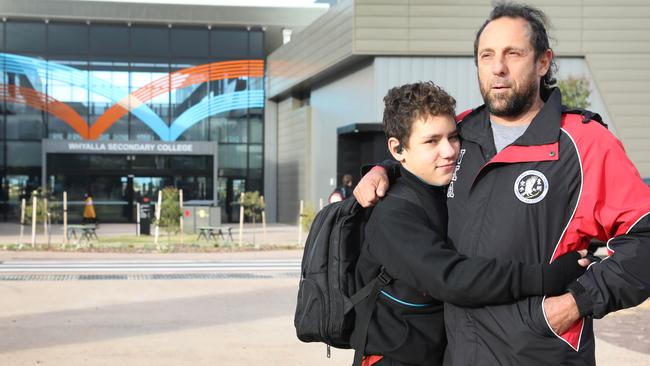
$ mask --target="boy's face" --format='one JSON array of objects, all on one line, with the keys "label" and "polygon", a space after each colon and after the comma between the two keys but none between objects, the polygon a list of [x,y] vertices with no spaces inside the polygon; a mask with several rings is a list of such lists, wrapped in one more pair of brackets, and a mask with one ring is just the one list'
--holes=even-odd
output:
[{"label": "boy's face", "polygon": [[401,154],[393,154],[398,161],[409,171],[430,185],[447,185],[451,181],[460,147],[460,140],[457,132],[455,119],[451,116],[445,115],[434,116],[426,115],[415,120],[412,125],[407,147],[403,149]]}]

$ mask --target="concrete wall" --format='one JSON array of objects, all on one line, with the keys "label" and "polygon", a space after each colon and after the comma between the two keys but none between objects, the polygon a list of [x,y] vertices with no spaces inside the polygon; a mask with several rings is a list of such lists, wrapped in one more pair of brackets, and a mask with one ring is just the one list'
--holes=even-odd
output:
[{"label": "concrete wall", "polygon": [[373,65],[369,64],[340,79],[312,90],[310,102],[312,115],[311,152],[310,159],[313,163],[309,173],[312,178],[310,199],[315,206],[320,198],[327,199],[339,182],[336,181],[337,147],[337,128],[354,123],[373,122],[380,122],[381,118],[377,119],[377,109],[376,99],[383,97],[375,94]]},{"label": "concrete wall", "polygon": [[[602,101],[600,111],[593,102],[593,110],[608,115],[609,124],[615,124],[615,131],[623,142],[629,155],[643,176],[650,176],[650,130],[645,111],[650,95],[647,85],[650,80],[650,3],[646,0],[538,0],[529,2],[545,11],[551,22],[550,34],[553,39],[552,46],[559,57],[584,57],[593,81],[593,89],[599,91]],[[309,90],[311,81],[355,57],[414,56],[413,70],[423,70],[418,64],[421,56],[472,56],[475,32],[490,12],[491,0],[355,0],[334,6],[323,18],[344,13],[344,29],[348,29],[348,17],[352,17],[350,34],[339,35],[345,42],[345,52],[337,53],[337,57],[329,57],[327,62],[310,63],[300,54],[282,47],[269,56],[269,76],[272,84],[280,65],[300,65],[295,70],[284,68],[281,77],[292,80],[269,91],[269,97],[289,92],[294,88]],[[320,31],[315,23],[301,32],[302,38],[291,46],[293,50],[314,48],[314,39],[310,36]],[[410,80],[418,73],[406,70],[401,66],[396,69],[408,73],[391,76],[396,80]],[[459,108],[466,99],[461,97],[463,90],[448,90],[459,98]],[[457,67],[440,60],[440,67]],[[388,58],[386,69],[391,73],[392,67]],[[282,64],[271,63],[281,58]],[[352,50],[347,49],[350,38]],[[322,47],[328,43],[316,43]],[[460,80],[461,86],[467,83]]]},{"label": "concrete wall", "polygon": [[289,42],[268,57],[268,74],[267,91],[270,97],[274,97],[282,91],[289,89],[348,58],[352,55],[352,0],[345,0],[340,3],[315,21],[304,31],[294,34]]},{"label": "concrete wall", "polygon": [[355,11],[354,48],[355,54],[392,55],[396,54],[403,55],[466,55],[471,48],[475,32],[490,10],[490,0],[356,0],[354,4]]},{"label": "concrete wall", "polygon": [[297,224],[299,209],[299,201],[308,195],[309,177],[308,173],[309,165],[310,145],[307,140],[310,133],[311,108],[302,104],[300,100],[289,98],[278,103],[277,156],[277,221],[292,224]]}]

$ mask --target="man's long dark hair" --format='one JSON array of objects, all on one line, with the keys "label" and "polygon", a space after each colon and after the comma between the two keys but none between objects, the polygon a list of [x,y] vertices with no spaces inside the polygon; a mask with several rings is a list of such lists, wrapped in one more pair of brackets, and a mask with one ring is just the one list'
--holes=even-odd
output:
[{"label": "man's long dark hair", "polygon": [[[549,39],[546,28],[548,21],[546,15],[540,10],[528,5],[507,2],[496,5],[490,14],[489,17],[480,28],[477,33],[474,43],[474,52],[475,64],[477,64],[479,38],[486,26],[492,21],[504,17],[517,18],[521,18],[527,21],[531,29],[530,40],[534,50],[536,61],[547,50],[551,48],[549,43]],[[549,69],[545,75],[541,78],[540,85],[540,92],[543,99],[550,93],[551,88],[555,85],[556,81],[553,75],[557,70],[557,66],[553,58]]]}]

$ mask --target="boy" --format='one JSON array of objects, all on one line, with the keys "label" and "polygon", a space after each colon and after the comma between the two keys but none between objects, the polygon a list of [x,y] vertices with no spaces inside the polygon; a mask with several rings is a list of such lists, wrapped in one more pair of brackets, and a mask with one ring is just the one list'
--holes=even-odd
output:
[{"label": "boy", "polygon": [[[477,306],[511,302],[532,295],[549,295],[563,292],[569,282],[583,273],[588,260],[578,258],[587,254],[572,252],[550,264],[525,265],[521,263],[478,257],[466,257],[457,253],[446,241],[447,213],[445,187],[452,179],[459,154],[460,142],[454,119],[455,100],[432,82],[420,82],[391,89],[384,99],[385,107],[383,122],[390,152],[400,164],[401,173],[385,199],[381,200],[373,210],[365,229],[365,237],[356,271],[356,281],[359,289],[384,271],[393,279],[376,298],[356,306],[357,318],[352,339],[353,347],[364,355],[363,365],[441,365],[446,343],[443,313],[443,301],[466,306]],[[374,306],[366,334],[359,319]]]}]

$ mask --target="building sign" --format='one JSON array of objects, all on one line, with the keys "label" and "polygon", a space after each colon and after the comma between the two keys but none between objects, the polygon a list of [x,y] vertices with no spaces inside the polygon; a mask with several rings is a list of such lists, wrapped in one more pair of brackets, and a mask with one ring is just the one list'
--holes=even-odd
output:
[{"label": "building sign", "polygon": [[193,144],[179,143],[171,145],[136,143],[137,144],[125,143],[121,143],[75,142],[69,142],[67,143],[69,151],[98,152],[122,152],[126,153],[165,152],[193,152]]},{"label": "building sign", "polygon": [[216,148],[216,143],[212,142],[177,142],[171,143],[156,141],[149,142],[129,141],[81,141],[59,140],[51,140],[47,139],[43,141],[44,152],[49,153],[79,153],[102,154],[137,154],[156,155],[160,154],[167,155],[214,155]]}]

